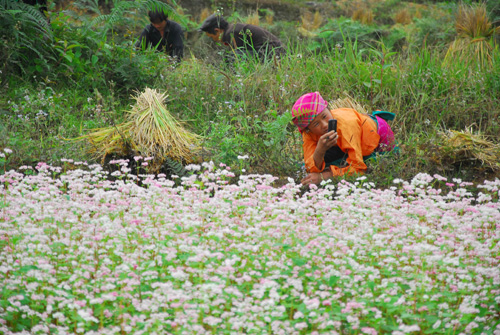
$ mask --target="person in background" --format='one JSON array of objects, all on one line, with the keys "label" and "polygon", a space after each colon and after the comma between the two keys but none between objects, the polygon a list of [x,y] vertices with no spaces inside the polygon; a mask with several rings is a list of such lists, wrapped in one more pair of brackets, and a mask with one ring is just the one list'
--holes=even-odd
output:
[{"label": "person in background", "polygon": [[183,56],[184,49],[183,36],[183,28],[177,23],[168,19],[168,17],[164,11],[160,9],[147,12],[151,23],[145,27],[135,45],[136,48],[144,49],[149,48],[154,48],[158,51],[164,51],[171,57],[178,61],[180,61]]},{"label": "person in background", "polygon": [[[335,176],[349,175],[357,173],[362,175],[367,169],[366,160],[373,157],[378,153],[388,152],[395,148],[394,134],[386,120],[394,119],[394,113],[377,111],[370,115],[362,114],[351,108],[341,108],[329,110],[327,103],[317,91],[301,96],[294,104],[292,110],[293,121],[302,135],[305,166],[308,173],[301,181],[302,185],[317,184]],[[330,119],[337,119],[337,131],[328,131],[328,123]]]},{"label": "person in background", "polygon": [[209,16],[202,24],[199,30],[203,32],[215,42],[223,44],[228,47],[234,52],[236,56],[248,56],[253,57],[257,56],[262,61],[274,58],[275,55],[279,57],[283,55],[286,51],[285,47],[277,37],[268,31],[258,26],[240,23],[234,24],[229,24],[221,15],[216,13]]}]

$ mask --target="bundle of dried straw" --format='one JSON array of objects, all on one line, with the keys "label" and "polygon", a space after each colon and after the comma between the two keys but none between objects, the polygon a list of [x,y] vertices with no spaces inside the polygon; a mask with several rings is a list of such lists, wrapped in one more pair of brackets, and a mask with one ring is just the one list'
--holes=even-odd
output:
[{"label": "bundle of dried straw", "polygon": [[93,132],[75,139],[89,141],[91,145],[89,152],[99,159],[104,160],[106,156],[112,154],[119,156],[139,155],[143,157],[154,157],[149,164],[149,172],[158,172],[166,157],[187,163],[192,162],[199,149],[200,136],[190,132],[184,128],[182,123],[175,119],[163,104],[168,95],[146,87],[146,90],[135,97],[136,103],[128,113],[126,122],[119,125],[106,128],[95,129]]}]

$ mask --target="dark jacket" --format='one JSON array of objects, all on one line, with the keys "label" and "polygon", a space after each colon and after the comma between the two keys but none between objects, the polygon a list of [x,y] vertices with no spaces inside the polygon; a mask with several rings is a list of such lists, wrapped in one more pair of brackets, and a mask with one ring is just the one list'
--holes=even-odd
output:
[{"label": "dark jacket", "polygon": [[280,54],[285,52],[285,47],[277,37],[263,28],[254,25],[238,23],[239,24],[229,24],[222,37],[222,42],[230,46],[239,50],[244,50],[250,53],[256,53],[262,56],[269,55],[273,52]]},{"label": "dark jacket", "polygon": [[151,24],[146,26],[135,45],[136,48],[141,48],[144,42],[146,47],[156,48],[157,51],[165,51],[167,54],[180,60],[183,56],[183,51],[184,47],[183,40],[183,29],[179,24],[173,21],[167,20],[167,24],[164,31],[164,36],[162,39],[160,32]]}]

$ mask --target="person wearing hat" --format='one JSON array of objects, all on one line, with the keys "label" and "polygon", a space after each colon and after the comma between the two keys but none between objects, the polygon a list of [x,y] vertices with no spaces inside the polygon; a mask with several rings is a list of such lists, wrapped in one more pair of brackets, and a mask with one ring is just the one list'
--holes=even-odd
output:
[{"label": "person wearing hat", "polygon": [[258,26],[240,23],[234,24],[229,24],[221,15],[216,13],[209,16],[202,24],[199,30],[203,32],[209,37],[217,43],[221,43],[230,48],[237,55],[257,56],[261,61],[272,58],[275,55],[280,56],[285,53],[285,48],[281,41],[274,35],[268,31]]},{"label": "person wearing hat", "polygon": [[183,56],[184,47],[183,40],[183,28],[177,23],[168,19],[168,17],[164,11],[160,9],[147,12],[151,23],[145,27],[135,45],[136,48],[146,49],[147,48],[154,48],[158,51],[163,51],[176,60],[176,61],[180,61]]},{"label": "person wearing hat", "polygon": [[[350,108],[329,109],[327,103],[318,92],[303,94],[294,104],[292,110],[293,122],[302,134],[305,165],[308,175],[301,180],[302,185],[318,184],[322,181],[336,176],[349,175],[357,173],[362,174],[367,170],[366,160],[375,156],[377,152],[381,153],[390,151],[395,148],[394,134],[386,120],[393,120],[395,115],[389,112],[377,111],[368,116]],[[328,123],[330,119],[337,119],[337,131],[328,131]]]}]

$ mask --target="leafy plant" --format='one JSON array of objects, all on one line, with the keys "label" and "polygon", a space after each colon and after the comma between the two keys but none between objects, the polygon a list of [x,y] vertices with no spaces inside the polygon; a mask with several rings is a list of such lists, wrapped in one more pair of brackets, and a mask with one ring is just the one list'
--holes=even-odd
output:
[{"label": "leafy plant", "polygon": [[20,1],[0,0],[0,70],[3,75],[25,73],[29,71],[30,66],[34,66],[34,60],[38,58],[40,66],[47,67],[47,63],[54,58],[50,47],[53,37],[51,29],[46,17],[35,7],[24,3]]}]

